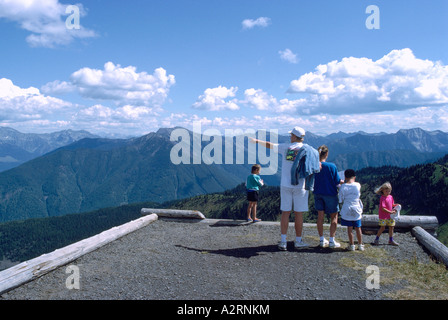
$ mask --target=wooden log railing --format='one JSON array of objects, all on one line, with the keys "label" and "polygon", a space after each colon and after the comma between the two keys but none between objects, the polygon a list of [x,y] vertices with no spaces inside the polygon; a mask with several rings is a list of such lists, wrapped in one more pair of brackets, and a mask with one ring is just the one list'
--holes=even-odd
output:
[{"label": "wooden log railing", "polygon": [[145,216],[122,225],[114,227],[96,235],[51,252],[21,263],[0,272],[0,294],[1,294],[23,284],[39,277],[59,267],[69,263],[86,254],[97,249],[102,246],[145,226],[157,220],[158,216],[155,214]]},{"label": "wooden log railing", "polygon": [[424,230],[422,227],[417,226],[412,229],[412,233],[423,246],[429,250],[434,257],[442,262],[448,267],[448,248],[436,238]]},{"label": "wooden log railing", "polygon": [[[438,222],[437,217],[433,216],[420,216],[402,215],[396,222],[395,228],[400,229],[411,229],[419,225],[421,228],[434,232],[439,226]],[[378,215],[363,215],[361,223],[363,228],[378,228],[379,219]]]},{"label": "wooden log railing", "polygon": [[204,219],[205,219],[205,217],[200,211],[194,210],[188,210],[166,209],[144,208],[141,209],[141,214],[143,215],[152,214],[156,214],[160,217],[179,218]]}]

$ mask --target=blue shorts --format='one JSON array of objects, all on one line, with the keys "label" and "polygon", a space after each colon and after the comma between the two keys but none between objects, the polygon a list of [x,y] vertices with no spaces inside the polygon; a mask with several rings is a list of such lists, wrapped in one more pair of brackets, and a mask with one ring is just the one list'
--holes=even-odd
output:
[{"label": "blue shorts", "polygon": [[338,197],[337,195],[333,196],[314,194],[315,209],[318,211],[323,211],[327,214],[331,214],[336,213],[339,211],[339,206]]},{"label": "blue shorts", "polygon": [[361,227],[361,219],[353,221],[345,220],[341,218],[341,224],[342,226],[353,227]]}]

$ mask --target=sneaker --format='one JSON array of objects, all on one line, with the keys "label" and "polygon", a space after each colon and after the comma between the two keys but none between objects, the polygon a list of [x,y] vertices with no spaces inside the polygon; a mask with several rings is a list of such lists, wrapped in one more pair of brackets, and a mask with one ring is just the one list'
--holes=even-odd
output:
[{"label": "sneaker", "polygon": [[393,240],[391,241],[389,241],[389,245],[398,246],[399,246],[399,244]]},{"label": "sneaker", "polygon": [[375,239],[373,243],[375,245],[379,245],[379,239]]},{"label": "sneaker", "polygon": [[355,245],[350,245],[347,247],[348,251],[355,251],[356,248]]},{"label": "sneaker", "polygon": [[329,244],[330,249],[331,248],[339,248],[341,246],[340,243],[339,243],[335,241],[331,242]]},{"label": "sneaker", "polygon": [[324,238],[325,239],[321,240],[319,245],[321,246],[319,247],[325,247],[329,245],[329,241]]},{"label": "sneaker", "polygon": [[254,222],[261,222],[262,220],[258,218],[257,218],[252,221]]},{"label": "sneaker", "polygon": [[278,244],[278,249],[282,251],[286,251],[287,249],[287,242],[282,242],[281,240]]},{"label": "sneaker", "polygon": [[303,238],[300,242],[296,241],[295,242],[294,247],[297,248],[306,247],[309,245],[303,241]]},{"label": "sneaker", "polygon": [[358,250],[363,251],[364,251],[364,245],[363,244],[359,244],[358,246]]}]

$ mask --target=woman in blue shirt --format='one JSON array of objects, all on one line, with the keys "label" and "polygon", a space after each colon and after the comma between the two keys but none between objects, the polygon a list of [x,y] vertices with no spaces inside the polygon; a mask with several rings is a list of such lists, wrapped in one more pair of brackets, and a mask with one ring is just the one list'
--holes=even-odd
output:
[{"label": "woman in blue shirt", "polygon": [[[320,246],[324,247],[327,245],[332,248],[340,247],[340,243],[336,242],[334,238],[336,231],[339,207],[338,202],[338,191],[337,186],[343,182],[339,175],[335,164],[326,161],[329,151],[327,146],[323,145],[318,148],[321,165],[321,169],[319,173],[315,173],[314,190],[314,197],[315,207],[318,212],[317,227],[318,233],[320,237]],[[323,235],[323,230],[324,214],[328,214],[330,217],[330,241],[328,242]]]}]

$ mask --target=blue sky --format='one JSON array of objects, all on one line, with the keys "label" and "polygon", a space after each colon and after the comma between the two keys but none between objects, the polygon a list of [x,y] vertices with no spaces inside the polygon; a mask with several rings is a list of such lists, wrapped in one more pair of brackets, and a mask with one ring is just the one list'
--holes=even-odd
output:
[{"label": "blue sky", "polygon": [[[334,0],[301,1],[297,0],[266,1],[262,0],[136,0],[80,1],[73,3],[60,0],[0,0],[0,126],[8,126],[23,132],[51,132],[67,129],[86,130],[100,135],[121,137],[142,135],[162,127],[182,126],[192,130],[193,121],[201,121],[202,128],[212,127],[222,131],[235,128],[276,129],[282,134],[297,125],[315,133],[326,134],[339,131],[395,132],[400,129],[419,127],[428,130],[448,131],[448,1],[396,0],[392,1]],[[72,26],[75,22],[66,8],[74,4],[79,10],[79,29],[68,29],[66,21]],[[372,17],[380,29],[368,29],[366,23]],[[368,5],[375,5],[378,11],[365,12]]]}]

